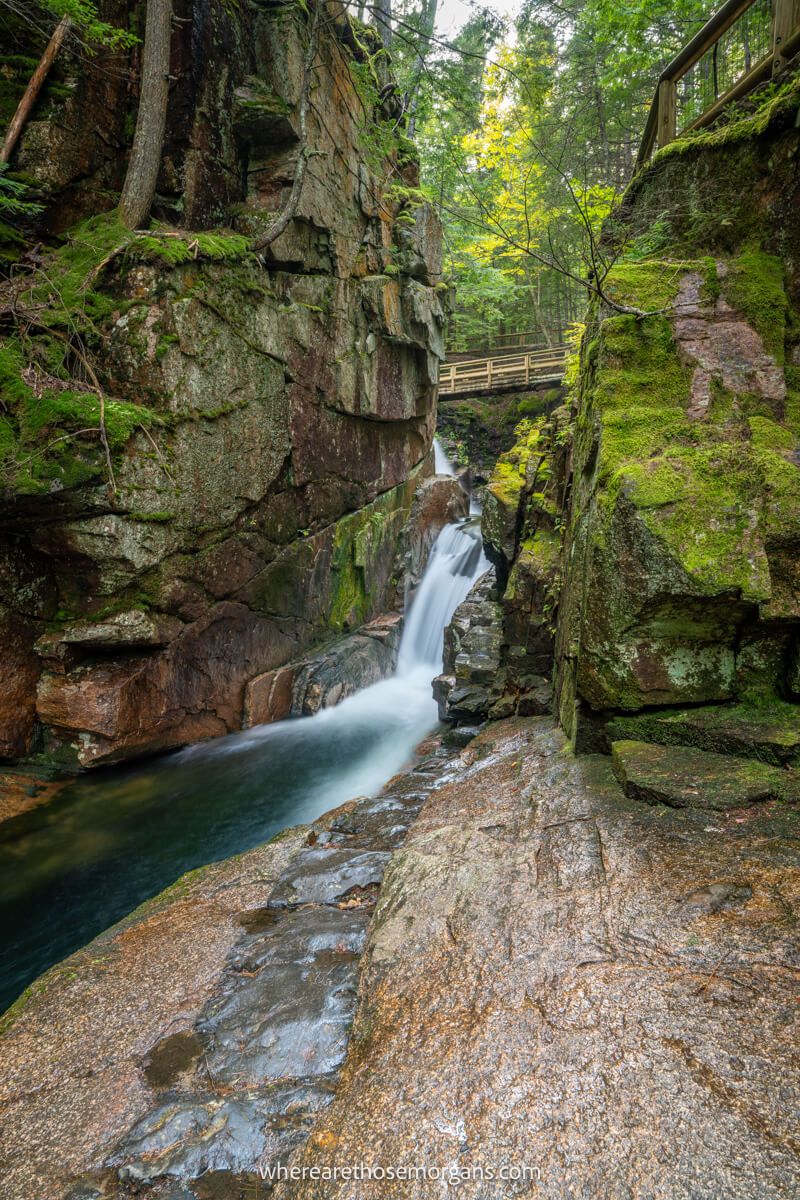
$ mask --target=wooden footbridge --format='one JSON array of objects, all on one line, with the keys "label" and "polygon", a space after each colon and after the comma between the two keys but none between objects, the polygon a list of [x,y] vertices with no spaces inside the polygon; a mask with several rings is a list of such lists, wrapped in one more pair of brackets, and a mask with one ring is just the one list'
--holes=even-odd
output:
[{"label": "wooden footbridge", "polygon": [[[784,80],[790,71],[800,70],[800,0],[727,0],[662,72],[649,114],[637,161],[637,169],[644,168],[656,151],[675,140],[712,125],[728,105],[738,102],[770,81]],[[531,345],[537,335],[531,331],[496,335],[483,348],[451,355],[440,369],[439,394],[445,400],[518,391],[562,383],[568,347],[560,343],[546,348]]]},{"label": "wooden footbridge", "polygon": [[562,344],[550,347],[516,351],[512,353],[497,353],[460,361],[445,362],[440,368],[439,383],[439,394],[442,399],[462,399],[470,397],[522,391],[545,386],[559,386],[563,381],[564,369],[569,346]]}]

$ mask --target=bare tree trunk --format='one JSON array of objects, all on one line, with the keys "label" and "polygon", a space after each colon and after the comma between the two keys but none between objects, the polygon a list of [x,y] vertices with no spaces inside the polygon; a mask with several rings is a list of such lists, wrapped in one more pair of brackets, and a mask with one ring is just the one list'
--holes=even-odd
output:
[{"label": "bare tree trunk", "polygon": [[63,16],[54,31],[38,65],[20,101],[7,131],[0,154],[0,162],[8,162],[18,139],[26,123],[43,84],[71,25],[71,19],[67,16]]},{"label": "bare tree trunk", "polygon": [[146,224],[152,205],[162,158],[168,101],[172,10],[171,0],[147,0],[146,23],[141,72],[140,95],[134,138],[120,204],[122,220],[132,230]]},{"label": "bare tree trunk", "polygon": [[391,45],[392,41],[392,0],[376,0],[374,11],[377,27],[384,47],[388,49]]},{"label": "bare tree trunk", "polygon": [[421,26],[415,59],[414,73],[407,93],[406,104],[406,111],[408,115],[407,130],[409,138],[413,139],[415,135],[420,86],[436,23],[438,0],[428,0],[422,17]]}]

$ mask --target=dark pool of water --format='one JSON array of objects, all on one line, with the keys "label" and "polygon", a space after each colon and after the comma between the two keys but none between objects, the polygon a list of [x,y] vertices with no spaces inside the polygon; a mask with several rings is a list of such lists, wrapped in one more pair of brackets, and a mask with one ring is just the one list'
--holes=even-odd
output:
[{"label": "dark pool of water", "polygon": [[83,945],[189,869],[253,847],[288,826],[310,820],[347,799],[375,792],[412,757],[414,747],[437,722],[428,669],[385,681],[317,717],[262,728],[133,767],[82,776],[59,793],[53,802],[0,826],[0,941],[2,945],[0,1012],[41,972]]}]

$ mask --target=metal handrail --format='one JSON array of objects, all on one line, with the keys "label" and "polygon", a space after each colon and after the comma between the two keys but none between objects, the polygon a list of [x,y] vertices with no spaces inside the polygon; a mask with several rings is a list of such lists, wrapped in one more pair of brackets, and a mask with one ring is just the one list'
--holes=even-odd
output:
[{"label": "metal handrail", "polygon": [[723,36],[741,20],[760,0],[728,0],[672,60],[662,72],[648,116],[637,161],[637,170],[648,161],[657,145],[660,149],[678,137],[678,83],[711,49],[715,88],[715,101],[681,129],[680,134],[703,127],[713,121],[726,105],[742,97],[769,77],[778,73],[800,46],[800,0],[772,0],[768,35],[765,39],[769,48],[753,64],[745,53],[744,71],[735,82],[720,94],[716,94],[717,49]]}]

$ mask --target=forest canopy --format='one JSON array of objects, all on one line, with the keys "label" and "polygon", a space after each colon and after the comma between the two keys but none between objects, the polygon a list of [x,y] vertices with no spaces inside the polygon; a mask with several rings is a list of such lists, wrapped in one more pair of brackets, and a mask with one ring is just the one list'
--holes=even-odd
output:
[{"label": "forest canopy", "polygon": [[[421,155],[422,187],[442,213],[447,273],[458,280],[458,297],[449,337],[453,349],[488,344],[500,333],[534,331],[543,342],[558,341],[569,325],[579,319],[585,303],[586,283],[601,269],[596,260],[598,231],[632,175],[641,134],[659,74],[671,57],[694,35],[717,6],[708,0],[630,0],[623,6],[611,0],[588,0],[565,4],[541,0],[527,0],[513,19],[501,18],[489,7],[473,7],[458,34],[448,37],[437,33],[437,0],[399,4],[392,14],[390,52],[406,107],[408,125]],[[387,21],[386,10],[364,8],[365,19]]]}]

